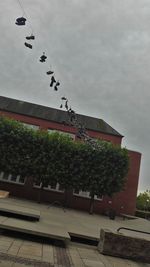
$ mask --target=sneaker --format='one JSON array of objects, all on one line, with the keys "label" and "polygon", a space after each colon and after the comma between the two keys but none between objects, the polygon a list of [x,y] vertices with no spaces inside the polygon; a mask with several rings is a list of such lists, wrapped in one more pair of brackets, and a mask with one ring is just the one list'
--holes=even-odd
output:
[{"label": "sneaker", "polygon": [[34,40],[35,38],[35,36],[33,35],[29,35],[31,36],[27,36],[26,39],[29,40]]},{"label": "sneaker", "polygon": [[24,45],[29,48],[32,49],[32,45],[28,43],[25,42]]},{"label": "sneaker", "polygon": [[49,75],[53,74],[55,72],[51,71],[47,71],[46,74]]},{"label": "sneaker", "polygon": [[20,17],[15,20],[18,22],[25,22],[26,20],[26,18],[22,17]]},{"label": "sneaker", "polygon": [[18,22],[15,22],[16,25],[20,26],[25,25],[25,22],[24,21],[20,22],[22,21]]}]

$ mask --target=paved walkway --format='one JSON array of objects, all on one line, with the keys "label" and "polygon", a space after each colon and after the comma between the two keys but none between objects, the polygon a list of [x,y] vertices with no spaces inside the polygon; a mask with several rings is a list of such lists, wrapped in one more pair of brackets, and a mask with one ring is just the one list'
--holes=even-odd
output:
[{"label": "paved walkway", "polygon": [[[150,264],[138,263],[128,260],[105,256],[99,253],[95,247],[75,243],[71,243],[67,248],[58,247],[54,245],[40,242],[36,242],[32,240],[24,240],[21,235],[15,237],[5,236],[1,233],[0,238],[0,266],[15,267],[31,266],[52,267],[150,267]],[[63,208],[57,208],[55,207],[28,201],[13,198],[9,198],[1,201],[6,201],[7,203],[16,204],[25,207],[39,209],[41,213],[41,217],[40,222],[35,222],[35,224],[39,223],[44,227],[52,227],[56,226],[65,229],[69,232],[90,236],[97,239],[99,238],[100,228],[107,228],[111,230],[115,230],[121,226],[132,227],[140,230],[149,231],[150,233],[150,222],[142,219],[128,220],[123,221],[122,219],[118,218],[114,221],[110,220],[106,217],[97,215],[92,215],[82,212],[68,209],[64,212]]]},{"label": "paved walkway", "polygon": [[50,244],[39,243],[32,241],[26,241],[20,238],[16,238],[0,235],[0,267],[22,267],[26,266],[53,267],[150,267],[150,264],[137,263],[132,261],[123,259],[106,256],[100,254],[95,247],[75,243],[71,243],[69,247],[67,248],[58,247]]},{"label": "paved walkway", "polygon": [[[80,211],[69,209],[64,210],[63,208],[59,208],[54,206],[43,204],[39,204],[35,202],[24,200],[17,199],[13,198],[8,198],[6,199],[0,200],[4,202],[13,205],[18,205],[29,208],[39,210],[41,215],[39,222],[35,222],[43,227],[60,228],[60,231],[66,231],[69,233],[73,233],[74,235],[90,237],[99,241],[100,231],[101,228],[106,228],[115,231],[121,226],[145,231],[150,232],[150,221],[143,219],[128,220],[124,220],[121,218],[116,218],[115,220],[111,220],[107,217],[94,214],[95,215],[89,215],[88,213]],[[133,232],[129,232],[122,230],[121,232],[128,235],[137,236],[148,239],[150,239],[150,235],[138,234]]]}]

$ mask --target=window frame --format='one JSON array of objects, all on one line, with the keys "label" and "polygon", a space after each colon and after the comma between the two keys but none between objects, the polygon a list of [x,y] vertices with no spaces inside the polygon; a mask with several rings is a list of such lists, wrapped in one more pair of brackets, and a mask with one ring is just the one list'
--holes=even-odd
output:
[{"label": "window frame", "polygon": [[[9,183],[15,184],[24,185],[26,180],[26,177],[24,177],[24,182],[20,182],[20,178],[22,178],[21,175],[13,175],[9,173],[8,174],[8,179],[3,179],[4,175],[5,173],[6,175],[6,172],[0,171],[0,181],[4,182]],[[11,181],[12,177],[16,177],[16,180],[12,180]]]},{"label": "window frame", "polygon": [[[75,193],[75,191],[74,189],[73,195],[79,197],[85,198],[86,199],[90,199],[91,197],[90,196],[90,192],[88,191],[77,190],[79,191],[79,193]],[[103,196],[101,196],[101,198],[96,195],[94,195],[94,200],[103,201]],[[87,197],[85,194],[87,191]]]}]

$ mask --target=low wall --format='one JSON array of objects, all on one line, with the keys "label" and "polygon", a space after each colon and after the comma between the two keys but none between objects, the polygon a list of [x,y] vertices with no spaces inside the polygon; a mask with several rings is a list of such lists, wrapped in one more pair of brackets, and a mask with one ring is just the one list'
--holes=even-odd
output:
[{"label": "low wall", "polygon": [[100,241],[98,245],[98,249],[100,253],[117,257],[130,259],[143,262],[150,263],[150,240],[148,240],[140,238],[128,236],[126,236],[120,233],[114,232],[112,232],[106,229],[101,229],[100,236]]}]

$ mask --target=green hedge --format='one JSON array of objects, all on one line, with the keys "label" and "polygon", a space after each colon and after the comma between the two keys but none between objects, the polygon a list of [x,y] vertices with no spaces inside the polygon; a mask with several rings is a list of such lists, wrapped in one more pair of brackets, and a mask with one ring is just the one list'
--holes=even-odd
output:
[{"label": "green hedge", "polygon": [[91,195],[100,194],[111,196],[114,193],[122,190],[126,180],[125,178],[128,172],[129,162],[128,153],[126,149],[115,146],[108,142],[99,141],[100,147],[99,149],[95,149],[84,143],[71,141],[71,137],[57,133],[52,133],[50,134],[46,131],[37,131],[29,129],[20,123],[2,116],[0,118],[0,170],[13,174],[19,174],[23,176],[32,176],[36,182],[42,182],[43,185],[58,183],[64,186],[64,188],[75,188],[90,191]]}]

